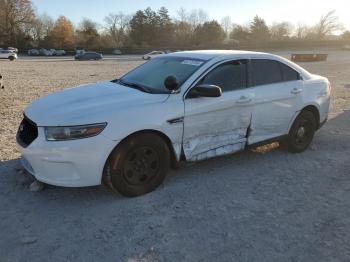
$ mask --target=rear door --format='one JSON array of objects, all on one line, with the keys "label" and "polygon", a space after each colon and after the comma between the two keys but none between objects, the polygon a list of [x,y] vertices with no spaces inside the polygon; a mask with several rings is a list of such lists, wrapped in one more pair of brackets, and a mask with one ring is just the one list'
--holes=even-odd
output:
[{"label": "rear door", "polygon": [[289,126],[296,113],[300,108],[302,101],[303,83],[298,72],[286,65],[278,61],[266,59],[252,59],[250,63],[250,86],[254,89],[255,97],[255,102],[249,139],[249,144],[255,143],[284,135],[288,133]]},{"label": "rear door", "polygon": [[188,161],[194,161],[231,153],[242,150],[245,147],[247,135],[247,131],[250,124],[253,107],[254,97],[252,90],[247,90],[247,60],[238,60],[223,63],[214,68],[201,79],[197,84],[208,84],[220,86],[223,92],[221,97],[213,98],[199,97],[193,98],[186,96],[185,101],[184,133],[183,138],[183,145],[185,156]]}]

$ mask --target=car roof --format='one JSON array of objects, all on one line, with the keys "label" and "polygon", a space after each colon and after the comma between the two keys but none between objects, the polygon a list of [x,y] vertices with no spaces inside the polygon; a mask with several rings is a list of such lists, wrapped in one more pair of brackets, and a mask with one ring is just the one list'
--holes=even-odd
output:
[{"label": "car roof", "polygon": [[200,50],[196,51],[184,51],[166,54],[161,57],[168,56],[174,56],[192,59],[200,59],[208,61],[214,59],[219,60],[217,61],[228,59],[233,59],[237,58],[242,59],[269,59],[279,61],[284,63],[288,65],[296,70],[302,74],[303,78],[307,79],[311,77],[310,73],[298,65],[292,62],[287,59],[280,56],[268,53],[258,52],[239,50]]},{"label": "car roof", "polygon": [[240,50],[199,50],[195,51],[184,51],[172,53],[166,55],[173,56],[178,56],[191,58],[196,59],[210,60],[216,58],[223,57],[221,58],[237,56],[249,58],[254,57],[270,58],[275,57],[274,55],[266,53]]}]

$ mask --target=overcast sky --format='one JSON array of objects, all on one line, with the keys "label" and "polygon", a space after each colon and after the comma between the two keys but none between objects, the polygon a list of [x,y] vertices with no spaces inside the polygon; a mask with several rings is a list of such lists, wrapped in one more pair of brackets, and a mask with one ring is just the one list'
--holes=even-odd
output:
[{"label": "overcast sky", "polygon": [[181,6],[188,10],[201,8],[207,12],[211,19],[216,19],[220,21],[221,17],[229,15],[234,23],[247,23],[257,14],[265,19],[269,24],[273,22],[288,21],[296,24],[300,22],[309,25],[315,24],[320,16],[331,10],[335,9],[341,21],[347,29],[350,29],[350,0],[333,0],[329,1],[313,0],[234,0],[175,0],[177,1],[153,0],[148,1],[142,0],[59,0],[33,0],[34,5],[38,13],[46,13],[56,18],[60,15],[64,15],[77,25],[83,17],[91,18],[97,22],[102,23],[104,18],[108,13],[122,11],[125,13],[133,13],[138,10],[150,7],[154,9],[164,6],[168,8],[172,16],[176,16],[176,12]]}]

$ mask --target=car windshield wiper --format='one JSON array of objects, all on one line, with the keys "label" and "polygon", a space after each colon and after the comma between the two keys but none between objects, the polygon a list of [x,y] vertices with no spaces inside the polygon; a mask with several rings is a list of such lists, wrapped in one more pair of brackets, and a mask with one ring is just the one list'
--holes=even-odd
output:
[{"label": "car windshield wiper", "polygon": [[119,84],[133,88],[147,93],[152,93],[152,91],[148,88],[144,86],[140,85],[136,83],[127,82],[121,79],[119,79],[118,82]]}]

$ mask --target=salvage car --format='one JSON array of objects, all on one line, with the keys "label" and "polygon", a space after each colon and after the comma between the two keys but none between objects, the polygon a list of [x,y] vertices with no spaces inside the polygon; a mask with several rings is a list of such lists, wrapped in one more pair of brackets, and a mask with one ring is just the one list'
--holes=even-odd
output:
[{"label": "salvage car", "polygon": [[18,58],[16,53],[10,50],[0,50],[0,59],[9,59],[7,60],[13,61]]},{"label": "salvage car", "polygon": [[330,102],[331,86],[327,78],[312,74],[289,60],[272,54],[241,51],[193,51],[168,54],[152,59],[126,74],[119,79],[84,85],[58,92],[36,100],[25,109],[24,118],[19,127],[17,135],[17,142],[22,155],[22,166],[39,181],[53,185],[71,187],[94,186],[102,183],[126,196],[138,196],[152,191],[162,183],[170,167],[176,167],[180,161],[197,161],[238,152],[255,145],[272,141],[281,141],[289,151],[296,153],[305,151],[313,139],[315,133],[327,120]]}]

